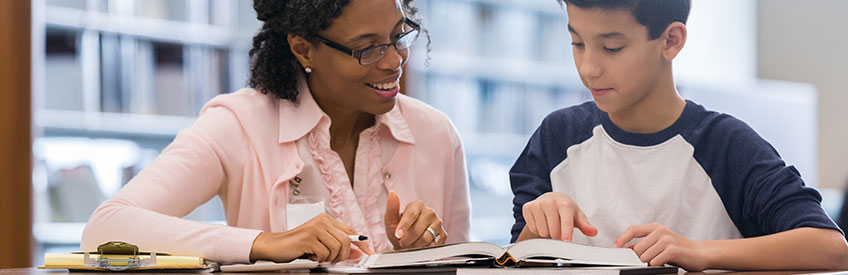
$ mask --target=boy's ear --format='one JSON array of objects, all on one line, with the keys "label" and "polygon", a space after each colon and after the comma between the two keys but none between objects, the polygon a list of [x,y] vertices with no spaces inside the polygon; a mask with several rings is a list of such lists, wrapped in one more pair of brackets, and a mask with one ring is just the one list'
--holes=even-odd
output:
[{"label": "boy's ear", "polygon": [[663,49],[662,54],[665,60],[672,61],[679,53],[683,48],[686,42],[687,35],[687,31],[686,27],[683,23],[679,22],[674,22],[668,26],[664,32],[662,37],[664,41]]},{"label": "boy's ear", "polygon": [[291,51],[297,59],[304,68],[313,66],[314,44],[300,36],[288,34],[287,39]]}]

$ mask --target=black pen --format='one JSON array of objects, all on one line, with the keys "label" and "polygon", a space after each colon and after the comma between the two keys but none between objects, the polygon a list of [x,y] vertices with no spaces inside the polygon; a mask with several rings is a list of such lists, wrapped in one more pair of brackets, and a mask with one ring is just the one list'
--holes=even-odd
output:
[{"label": "black pen", "polygon": [[362,241],[366,241],[368,240],[368,236],[362,235],[348,235],[351,241],[353,242]]}]

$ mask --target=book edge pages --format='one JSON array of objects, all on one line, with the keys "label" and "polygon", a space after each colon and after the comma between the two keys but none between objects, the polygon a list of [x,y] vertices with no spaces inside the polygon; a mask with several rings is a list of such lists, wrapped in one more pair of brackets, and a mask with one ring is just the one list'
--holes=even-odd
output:
[{"label": "book edge pages", "polygon": [[[409,266],[433,264],[441,263],[440,259],[455,257],[462,255],[484,255],[495,258],[499,257],[506,252],[504,249],[493,244],[485,242],[469,242],[467,243],[460,243],[443,246],[405,251],[399,251],[381,254],[372,255],[362,261],[361,266],[368,268],[381,268],[397,266]],[[442,252],[437,254],[432,253]],[[462,260],[467,261],[467,259]]]},{"label": "book edge pages", "polygon": [[271,271],[294,270],[306,270],[316,268],[320,266],[320,263],[308,260],[298,259],[288,263],[279,263],[263,261],[252,264],[242,264],[222,265],[220,268],[222,272],[256,272]]},{"label": "book edge pages", "polygon": [[517,262],[533,257],[546,257],[559,258],[572,263],[599,265],[632,266],[646,266],[631,249],[592,246],[556,240],[542,239],[534,239],[520,242],[513,245],[507,252],[511,254]]}]

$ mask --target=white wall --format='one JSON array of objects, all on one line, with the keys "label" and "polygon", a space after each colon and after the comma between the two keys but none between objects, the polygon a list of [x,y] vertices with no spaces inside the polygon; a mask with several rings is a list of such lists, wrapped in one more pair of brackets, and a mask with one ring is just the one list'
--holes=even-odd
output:
[{"label": "white wall", "polygon": [[765,78],[812,83],[819,90],[818,103],[818,121],[819,185],[823,188],[842,188],[848,179],[848,112],[848,92],[846,88],[848,76],[848,52],[845,48],[848,43],[848,22],[845,17],[848,12],[848,1],[836,0],[807,0],[803,1],[781,0],[758,0],[757,5],[758,77]]},{"label": "white wall", "polygon": [[676,79],[683,83],[712,85],[719,83],[726,85],[751,85],[755,80],[757,75],[756,7],[756,0],[693,0],[691,12],[687,25],[688,33],[687,42],[683,50],[675,60],[674,69]]}]

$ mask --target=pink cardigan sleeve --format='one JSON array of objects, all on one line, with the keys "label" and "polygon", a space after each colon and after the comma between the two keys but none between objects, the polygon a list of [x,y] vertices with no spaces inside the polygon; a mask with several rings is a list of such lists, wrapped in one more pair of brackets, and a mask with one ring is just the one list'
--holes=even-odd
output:
[{"label": "pink cardigan sleeve", "polygon": [[468,242],[470,232],[470,214],[471,210],[470,199],[468,191],[468,181],[466,173],[464,154],[461,141],[454,126],[451,124],[450,131],[453,160],[452,166],[446,168],[449,173],[446,173],[446,182],[452,182],[452,189],[450,193],[446,194],[446,205],[445,210],[448,214],[445,221],[448,237],[446,243]]},{"label": "pink cardigan sleeve", "polygon": [[[223,108],[212,108],[205,111],[190,128],[180,132],[176,138],[151,165],[134,178],[114,196],[98,207],[90,218],[83,233],[81,247],[82,251],[95,251],[98,244],[109,241],[118,240],[136,244],[143,251],[165,252],[177,255],[199,256],[221,262],[248,262],[253,241],[260,232],[256,230],[209,224],[181,219],[197,207],[222,192],[226,185],[228,173],[237,173],[243,157],[238,146],[243,145],[246,139],[238,121],[231,112]],[[227,170],[227,166],[235,166]]]}]

